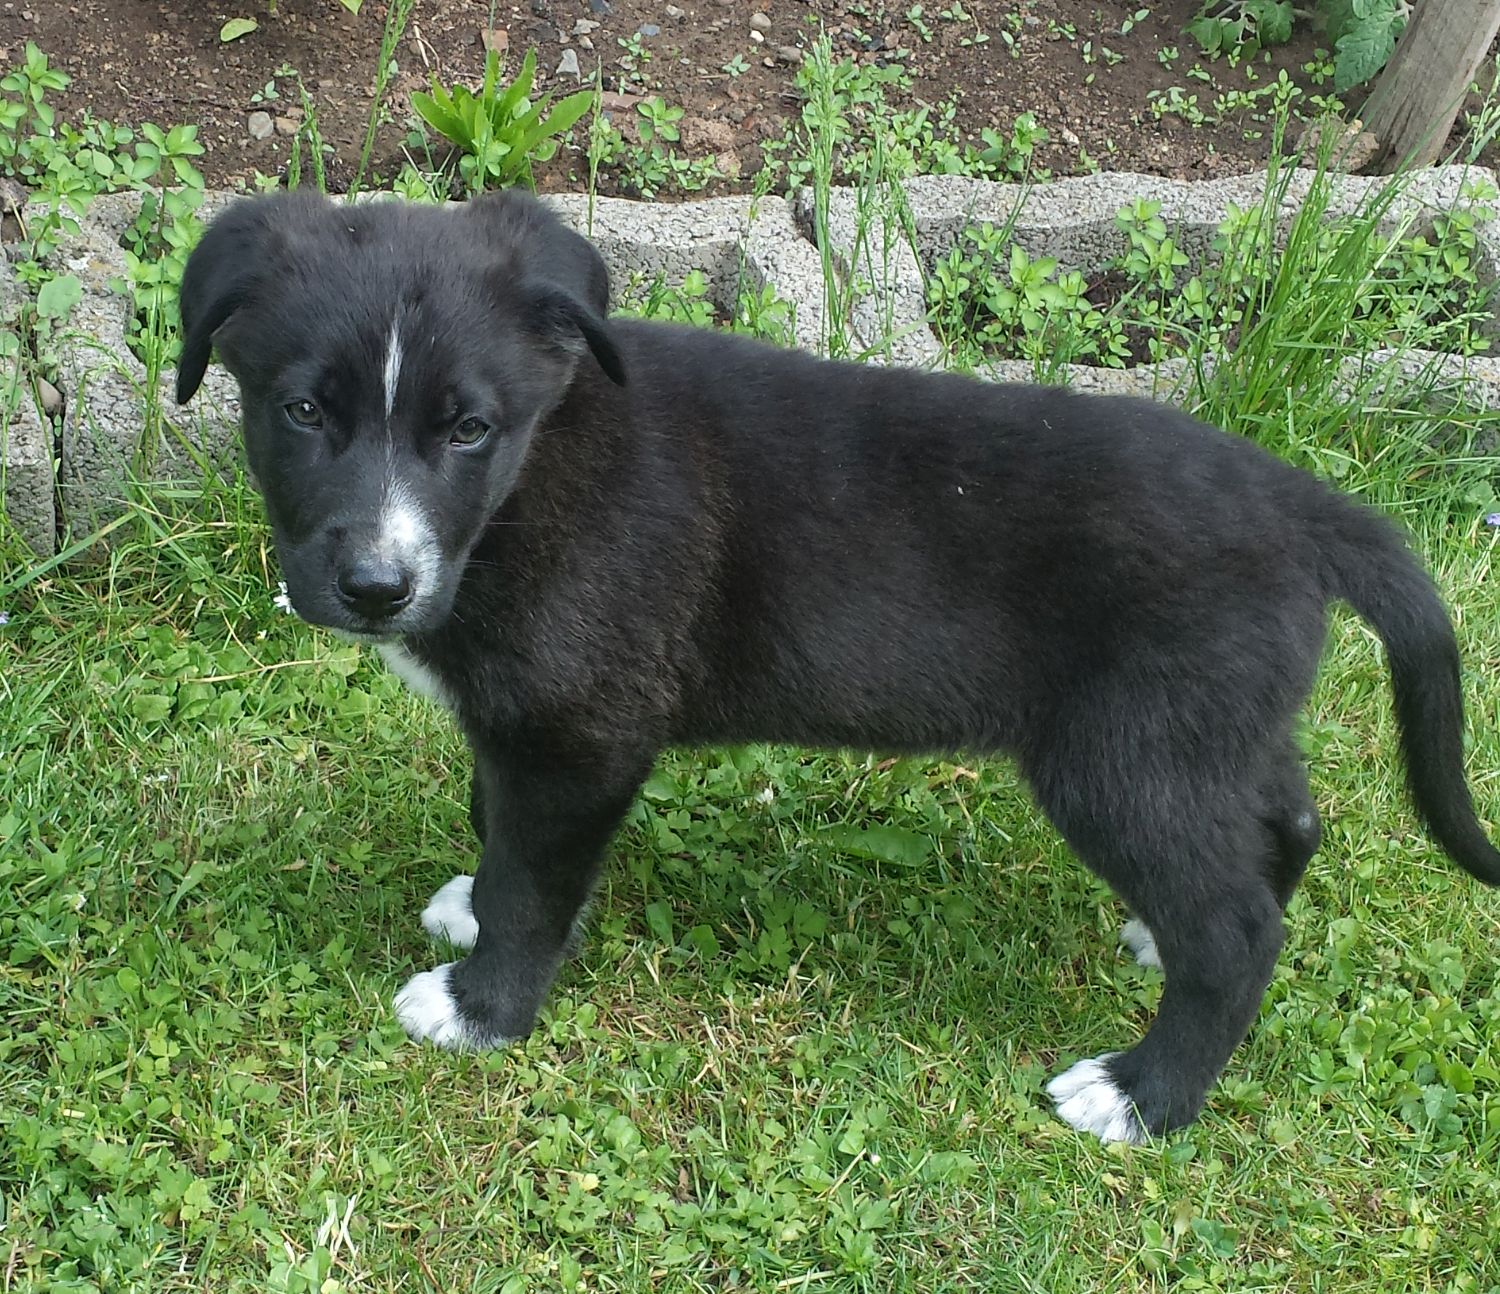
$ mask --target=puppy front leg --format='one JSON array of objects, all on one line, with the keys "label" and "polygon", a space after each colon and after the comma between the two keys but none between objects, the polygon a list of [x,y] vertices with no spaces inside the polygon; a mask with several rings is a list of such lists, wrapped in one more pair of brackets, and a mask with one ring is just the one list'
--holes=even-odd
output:
[{"label": "puppy front leg", "polygon": [[526,1036],[566,953],[572,931],[595,882],[603,853],[651,765],[651,756],[640,752],[600,751],[560,758],[528,752],[476,753],[474,809],[483,822],[483,851],[476,876],[455,878],[440,890],[422,916],[429,933],[471,949],[467,958],[415,975],[396,997],[396,1013],[410,1037],[453,1049],[487,1049]]}]

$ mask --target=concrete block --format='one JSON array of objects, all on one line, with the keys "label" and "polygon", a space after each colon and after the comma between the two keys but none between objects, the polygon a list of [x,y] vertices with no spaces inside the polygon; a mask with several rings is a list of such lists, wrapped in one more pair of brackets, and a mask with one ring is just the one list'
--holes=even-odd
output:
[{"label": "concrete block", "polygon": [[55,549],[56,521],[53,469],[53,434],[51,424],[42,417],[35,401],[26,369],[18,325],[19,312],[27,296],[8,261],[0,255],[0,333],[8,334],[7,353],[0,357],[0,507],[10,527],[38,557],[51,556]]},{"label": "concrete block", "polygon": [[[928,326],[924,274],[919,250],[905,221],[906,204],[901,191],[836,188],[830,193],[824,223],[838,288],[833,308],[842,316],[831,325],[842,334],[844,353],[874,362],[928,368],[939,365],[943,351]],[[804,187],[794,198],[798,225],[816,241],[819,224],[815,193]]]},{"label": "concrete block", "polygon": [[[1029,185],[1009,184],[951,176],[918,177],[905,183],[919,256],[927,269],[954,247],[965,229],[983,223],[1010,230],[1013,239],[1032,257],[1054,257],[1066,268],[1091,272],[1099,269],[1128,245],[1115,223],[1117,212],[1138,198],[1160,202],[1160,214],[1178,245],[1196,265],[1210,262],[1218,229],[1232,207],[1244,210],[1262,203],[1267,195],[1268,175],[1263,171],[1214,181],[1186,182],[1132,173],[1103,173]],[[1433,217],[1463,202],[1466,186],[1496,186],[1495,172],[1482,167],[1449,165],[1406,177],[1379,224],[1384,233],[1393,233],[1404,226],[1416,232],[1430,227]],[[1351,216],[1392,181],[1385,177],[1328,175],[1330,215]],[[1283,239],[1313,187],[1314,173],[1298,169],[1286,177],[1279,204],[1276,232]]]},{"label": "concrete block", "polygon": [[0,492],[0,503],[9,527],[37,557],[51,556],[55,550],[57,531],[53,474],[53,438],[51,424],[41,418],[17,355],[0,360]]},{"label": "concrete block", "polygon": [[977,375],[996,382],[1033,383],[1040,381],[1050,385],[1063,385],[1077,391],[1095,394],[1124,395],[1153,399],[1170,403],[1180,403],[1186,394],[1191,373],[1187,360],[1173,359],[1158,364],[1119,369],[1073,364],[1061,365],[1054,373],[1040,372],[1027,360],[996,360],[985,366]]},{"label": "concrete block", "polygon": [[[1128,173],[1083,176],[1027,186],[945,176],[918,177],[906,183],[913,240],[925,272],[952,249],[965,229],[985,223],[1004,229],[1032,257],[1054,257],[1066,268],[1095,273],[1127,247],[1125,236],[1114,226],[1117,212],[1138,197],[1161,202],[1160,214],[1180,247],[1196,265],[1213,259],[1212,243],[1231,206],[1245,210],[1265,200],[1268,180],[1265,172],[1205,182],[1184,182]],[[1428,233],[1436,216],[1465,207],[1478,213],[1476,273],[1482,286],[1500,284],[1500,222],[1492,218],[1500,202],[1500,184],[1493,170],[1476,166],[1444,166],[1405,176],[1378,223],[1386,235]],[[1394,383],[1396,373],[1437,373],[1443,383],[1490,408],[1500,390],[1494,383],[1500,361],[1410,351],[1395,365],[1393,351],[1343,360],[1351,383],[1381,373],[1380,387]],[[1138,394],[1173,400],[1185,392],[1183,361],[1117,371],[1078,365],[1063,366],[1051,378],[1079,389]],[[1390,178],[1330,174],[1329,214],[1352,216],[1378,197]],[[1287,176],[1276,221],[1278,239],[1283,240],[1314,183],[1314,173],[1300,169]],[[983,372],[996,380],[1036,380],[1036,368],[1024,361],[997,361]],[[1500,320],[1491,320],[1480,332],[1500,341]]]},{"label": "concrete block", "polygon": [[[59,370],[66,401],[61,441],[59,488],[63,520],[75,535],[85,534],[122,514],[132,482],[201,480],[205,471],[227,473],[238,459],[238,402],[233,381],[214,369],[204,395],[187,410],[179,410],[172,397],[172,372],[159,373],[154,383],[127,343],[135,303],[117,287],[129,277],[121,236],[140,210],[139,194],[117,194],[95,199],[82,220],[80,232],[61,242],[55,259],[58,268],[77,275],[85,289],[59,345]],[[159,414],[154,423],[147,418],[148,396]]]},{"label": "concrete block", "polygon": [[679,204],[654,204],[600,197],[590,203],[586,195],[549,195],[543,200],[571,227],[591,239],[605,260],[617,296],[633,282],[648,283],[659,280],[676,287],[695,269],[707,276],[711,300],[724,313],[734,312],[742,286],[758,291],[768,284],[793,306],[796,343],[815,349],[822,330],[822,276],[816,253],[799,235],[790,204],[778,197],[729,197]]}]

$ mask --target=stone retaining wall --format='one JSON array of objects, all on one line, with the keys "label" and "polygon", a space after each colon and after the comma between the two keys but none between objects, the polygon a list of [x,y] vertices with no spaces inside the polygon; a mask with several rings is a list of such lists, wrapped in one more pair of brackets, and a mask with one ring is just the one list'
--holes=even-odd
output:
[{"label": "stone retaining wall", "polygon": [[[93,202],[78,234],[58,249],[57,268],[79,275],[85,291],[60,342],[61,418],[45,419],[16,359],[0,361],[0,446],[5,514],[39,555],[51,553],[64,530],[81,535],[120,514],[125,482],[133,471],[160,479],[180,479],[235,461],[239,406],[234,382],[214,366],[188,410],[178,410],[171,398],[171,374],[161,374],[159,396],[168,428],[161,445],[141,445],[148,375],[125,345],[133,303],[112,287],[128,276],[120,237],[138,211],[138,195],[112,195]],[[848,350],[876,361],[928,366],[941,362],[941,349],[926,321],[924,273],[974,223],[1010,224],[1013,238],[1033,257],[1054,256],[1066,268],[1094,271],[1118,252],[1123,240],[1113,221],[1117,210],[1137,198],[1154,199],[1180,247],[1196,260],[1204,257],[1231,204],[1245,209],[1263,199],[1265,174],[1192,184],[1133,174],[1101,174],[1024,187],[956,177],[921,177],[904,185],[904,203],[875,203],[882,212],[904,207],[900,221],[861,214],[861,195],[847,188],[833,191],[827,215],[828,250],[844,288]],[[796,344],[818,350],[826,337],[823,254],[813,240],[814,204],[809,190],[792,199],[731,197],[679,204],[652,204],[564,195],[547,199],[574,228],[590,233],[609,265],[617,287],[636,277],[678,283],[693,269],[706,273],[716,304],[732,310],[739,285],[768,286],[794,307]],[[1387,222],[1411,221],[1417,229],[1464,201],[1466,180],[1496,181],[1482,168],[1442,167],[1407,178]],[[1132,392],[1170,400],[1182,386],[1183,364],[1173,362],[1128,370],[1068,366],[1064,379],[1081,388]],[[1500,361],[1411,353],[1401,363],[1414,368],[1435,366],[1476,401],[1488,404],[1500,396]],[[1354,211],[1385,180],[1332,175],[1334,211]],[[1480,231],[1480,278],[1500,281],[1500,232],[1485,224]],[[23,297],[9,265],[0,261],[0,324],[11,326]],[[1279,223],[1286,229],[1314,178],[1298,171],[1288,184]],[[1000,380],[1028,380],[1033,368],[1024,362],[996,362],[988,375]],[[216,193],[205,202],[205,218],[232,197]],[[1390,356],[1347,359],[1352,369]]]}]

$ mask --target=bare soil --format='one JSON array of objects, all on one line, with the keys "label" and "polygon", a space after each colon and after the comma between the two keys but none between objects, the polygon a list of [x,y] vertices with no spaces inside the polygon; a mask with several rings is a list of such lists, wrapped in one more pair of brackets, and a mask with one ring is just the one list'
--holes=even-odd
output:
[{"label": "bare soil", "polygon": [[[1294,42],[1237,69],[1203,60],[1183,27],[1198,8],[1194,0],[973,0],[955,10],[951,0],[931,0],[914,21],[912,4],[849,0],[536,0],[492,5],[488,0],[417,0],[383,104],[373,159],[377,177],[396,174],[413,124],[407,96],[435,74],[444,83],[479,83],[485,32],[507,44],[513,56],[535,47],[544,87],[574,89],[576,80],[557,71],[566,49],[576,52],[585,79],[599,66],[607,91],[656,94],[687,109],[682,141],[688,153],[716,157],[728,176],[715,191],[743,187],[760,165],[760,145],[796,113],[795,58],[823,26],[842,50],[866,62],[902,61],[913,76],[912,98],[934,104],[956,96],[960,130],[974,138],[986,126],[1006,133],[1017,114],[1030,110],[1049,133],[1036,161],[1061,176],[1089,166],[1198,179],[1254,169],[1267,156],[1267,131],[1246,112],[1195,125],[1150,113],[1151,91],[1194,93],[1206,113],[1219,90],[1261,88],[1283,68],[1311,93],[1328,93],[1303,71],[1318,46],[1317,32],[1300,23]],[[367,0],[357,16],[328,0],[254,0],[5,0],[0,3],[0,64],[11,65],[34,40],[73,83],[53,100],[70,120],[87,113],[124,124],[198,123],[210,185],[232,187],[284,169],[299,108],[284,77],[279,100],[265,101],[265,90],[282,68],[296,68],[312,96],[323,135],[335,148],[328,172],[330,188],[344,188],[353,172],[369,116],[386,4]],[[578,187],[582,168],[576,157],[560,159],[542,175],[543,188]],[[229,44],[218,39],[227,18],[256,17],[259,30]],[[248,117],[261,109],[282,120],[268,138],[252,139]],[[631,76],[622,42],[637,36],[650,58]],[[755,40],[751,20],[759,12],[769,20]],[[1200,64],[1212,85],[1188,75]]]}]

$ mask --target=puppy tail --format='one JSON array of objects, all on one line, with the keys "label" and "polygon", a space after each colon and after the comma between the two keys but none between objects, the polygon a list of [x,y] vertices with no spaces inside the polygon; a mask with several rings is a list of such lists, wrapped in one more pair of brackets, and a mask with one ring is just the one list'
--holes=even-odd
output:
[{"label": "puppy tail", "polygon": [[1451,622],[1433,583],[1393,526],[1384,519],[1339,497],[1331,513],[1320,508],[1318,544],[1324,560],[1328,593],[1350,604],[1378,633],[1386,647],[1412,798],[1435,840],[1466,870],[1485,884],[1500,886],[1500,855],[1476,818],[1463,765],[1464,714],[1458,649]]}]

